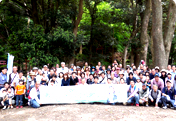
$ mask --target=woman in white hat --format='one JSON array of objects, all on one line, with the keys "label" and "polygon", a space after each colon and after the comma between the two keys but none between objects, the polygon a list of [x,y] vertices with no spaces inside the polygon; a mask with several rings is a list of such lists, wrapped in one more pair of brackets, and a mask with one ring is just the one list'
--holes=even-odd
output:
[{"label": "woman in white hat", "polygon": [[35,72],[30,72],[29,76],[31,77],[27,80],[27,90],[30,90],[31,89],[35,86],[36,78],[35,79],[36,75]]}]

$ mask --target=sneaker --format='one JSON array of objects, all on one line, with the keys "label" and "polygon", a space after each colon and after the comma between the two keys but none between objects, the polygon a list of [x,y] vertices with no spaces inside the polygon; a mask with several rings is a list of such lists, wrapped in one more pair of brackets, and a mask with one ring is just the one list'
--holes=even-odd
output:
[{"label": "sneaker", "polygon": [[9,105],[7,109],[10,109],[10,107]]},{"label": "sneaker", "polygon": [[11,109],[13,109],[13,106],[11,106]]},{"label": "sneaker", "polygon": [[146,104],[146,108],[147,107],[150,105]]},{"label": "sneaker", "polygon": [[137,107],[139,107],[139,104],[136,104]]},{"label": "sneaker", "polygon": [[23,106],[20,106],[20,108],[23,108]]},{"label": "sneaker", "polygon": [[155,106],[156,109],[159,109],[158,105],[157,107]]},{"label": "sneaker", "polygon": [[2,100],[1,102],[2,106],[4,106],[4,102]]},{"label": "sneaker", "polygon": [[18,109],[20,107],[18,106],[15,108]]},{"label": "sneaker", "polygon": [[122,102],[124,103],[122,104],[126,106],[128,104],[126,102]]},{"label": "sneaker", "polygon": [[167,109],[167,106],[164,106],[163,109]]},{"label": "sneaker", "polygon": [[6,108],[6,106],[4,106],[3,109],[4,111]]}]

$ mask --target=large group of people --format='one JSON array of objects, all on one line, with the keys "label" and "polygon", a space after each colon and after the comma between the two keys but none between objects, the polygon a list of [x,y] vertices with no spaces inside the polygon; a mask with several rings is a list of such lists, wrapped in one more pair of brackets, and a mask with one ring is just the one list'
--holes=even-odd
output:
[{"label": "large group of people", "polygon": [[13,105],[16,104],[16,108],[23,108],[24,105],[27,104],[34,108],[39,108],[41,104],[40,97],[40,86],[57,86],[58,88],[62,86],[87,85],[102,84],[125,84],[130,86],[127,90],[127,100],[122,104],[127,105],[134,105],[138,107],[140,105],[147,106],[152,105],[156,108],[160,107],[164,109],[169,107],[175,109],[176,109],[176,70],[175,65],[168,65],[167,69],[162,69],[160,72],[160,68],[156,66],[156,67],[152,69],[148,68],[142,60],[138,68],[133,64],[127,65],[125,69],[122,66],[122,64],[118,64],[116,60],[114,60],[114,63],[106,68],[106,66],[100,64],[102,63],[98,61],[98,65],[90,67],[86,61],[84,67],[75,66],[71,63],[70,68],[66,67],[64,62],[61,62],[61,68],[58,63],[56,66],[49,69],[47,65],[44,65],[42,69],[35,67],[27,73],[26,78],[21,70],[18,73],[18,69],[15,65],[13,68],[13,72],[9,75],[9,79],[7,81],[7,68],[3,68],[0,74],[0,100],[4,110],[6,109],[13,108]]}]

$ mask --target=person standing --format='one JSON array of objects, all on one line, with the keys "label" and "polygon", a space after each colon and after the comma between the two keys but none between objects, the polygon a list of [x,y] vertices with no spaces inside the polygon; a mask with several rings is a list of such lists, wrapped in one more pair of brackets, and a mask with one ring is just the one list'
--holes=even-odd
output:
[{"label": "person standing", "polygon": [[1,73],[0,74],[0,90],[4,87],[4,83],[7,82],[7,68],[3,68]]},{"label": "person standing", "polygon": [[9,82],[12,88],[13,86],[14,90],[16,86],[16,82],[18,82],[19,78],[19,76],[17,72],[18,68],[17,70],[17,66],[14,66],[13,69],[13,74],[12,72],[9,76]]}]

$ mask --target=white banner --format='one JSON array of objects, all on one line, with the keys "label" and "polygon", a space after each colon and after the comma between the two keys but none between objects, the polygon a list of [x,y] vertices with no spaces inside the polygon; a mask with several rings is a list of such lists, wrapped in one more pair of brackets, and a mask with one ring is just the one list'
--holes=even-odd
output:
[{"label": "white banner", "polygon": [[9,54],[8,52],[8,54],[7,67],[8,68],[7,75],[7,81],[9,81],[9,74],[12,73],[13,69],[13,64],[14,56]]},{"label": "white banner", "polygon": [[99,84],[95,85],[88,85],[82,86],[84,85],[73,86],[69,86],[59,87],[53,86],[55,87],[49,86],[44,86],[40,87],[40,99],[43,105],[44,104],[56,104],[63,103],[90,103],[95,102],[108,103],[106,102],[112,103],[119,102],[123,102],[127,100],[127,85],[119,85],[121,84],[113,85],[104,85]]}]

